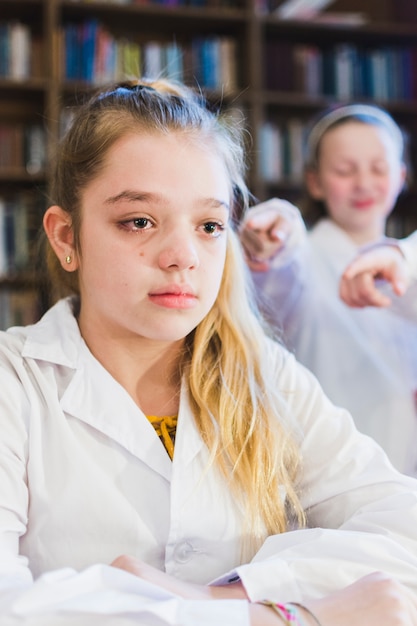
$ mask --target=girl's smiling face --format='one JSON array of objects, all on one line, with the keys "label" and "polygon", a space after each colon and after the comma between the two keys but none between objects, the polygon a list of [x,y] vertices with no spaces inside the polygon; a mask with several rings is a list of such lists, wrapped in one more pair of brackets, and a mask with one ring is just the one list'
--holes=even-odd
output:
[{"label": "girl's smiling face", "polygon": [[223,162],[214,149],[182,133],[127,135],[116,142],[108,152],[102,171],[85,189],[82,195],[80,239],[80,255],[78,261],[81,301],[79,323],[87,343],[90,334],[128,339],[142,339],[168,342],[181,340],[195,328],[213,306],[220,287],[225,262],[230,195],[230,180]]},{"label": "girl's smiling face", "polygon": [[398,148],[389,132],[382,127],[352,120],[330,129],[324,134],[320,142],[317,170],[307,173],[307,182],[310,193],[316,199],[324,202],[330,218],[350,235],[358,243],[365,243],[383,235],[386,219],[392,210],[404,183],[405,169],[400,157]]}]

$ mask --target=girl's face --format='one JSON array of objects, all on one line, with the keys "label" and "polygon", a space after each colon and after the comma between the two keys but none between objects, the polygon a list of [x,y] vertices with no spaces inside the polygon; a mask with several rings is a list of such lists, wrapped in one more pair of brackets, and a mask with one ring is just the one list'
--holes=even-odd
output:
[{"label": "girl's face", "polygon": [[108,153],[103,171],[87,187],[82,196],[80,242],[81,255],[78,261],[81,299],[80,326],[85,337],[91,333],[131,340],[170,342],[181,340],[197,326],[214,304],[220,287],[225,263],[230,194],[230,182],[223,161],[209,148],[179,133],[164,134],[131,134],[118,140]]},{"label": "girl's face", "polygon": [[309,191],[315,199],[323,201],[326,206],[329,217],[358,243],[365,243],[383,235],[386,219],[392,210],[403,185],[405,176],[405,168],[398,155],[398,148],[388,131],[381,127],[356,121],[350,121],[327,131],[320,140],[318,164],[317,170],[307,173],[307,183]]}]

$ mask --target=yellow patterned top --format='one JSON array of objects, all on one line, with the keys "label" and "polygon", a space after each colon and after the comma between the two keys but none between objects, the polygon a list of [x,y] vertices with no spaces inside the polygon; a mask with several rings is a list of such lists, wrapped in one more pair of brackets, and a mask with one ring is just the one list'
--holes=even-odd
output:
[{"label": "yellow patterned top", "polygon": [[175,438],[178,416],[165,416],[161,417],[155,416],[147,416],[148,419],[154,427],[157,434],[159,436],[169,455],[171,460],[173,459]]}]

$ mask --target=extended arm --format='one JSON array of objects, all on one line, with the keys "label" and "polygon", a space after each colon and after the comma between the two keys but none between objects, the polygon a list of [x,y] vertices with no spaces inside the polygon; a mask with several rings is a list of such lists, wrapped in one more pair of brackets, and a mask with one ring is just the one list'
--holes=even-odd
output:
[{"label": "extended arm", "polygon": [[364,307],[368,306],[383,307],[390,307],[391,311],[415,323],[417,319],[417,231],[407,238],[400,240],[387,240],[362,251],[345,270],[340,281],[340,296],[345,303],[352,307]]},{"label": "extended arm", "polygon": [[[390,577],[379,572],[375,572],[362,578],[343,589],[318,600],[310,600],[305,604],[285,605],[295,607],[299,621],[293,620],[294,626],[301,624],[305,626],[351,626],[353,623],[358,626],[417,626],[417,597],[405,587]],[[140,578],[187,599],[211,601],[232,599],[248,599],[241,582],[224,586],[200,586],[177,580],[153,568],[133,557],[124,556],[117,559],[112,565],[129,572]],[[269,607],[253,601],[248,607],[250,626],[277,626],[287,623]]]},{"label": "extended arm", "polygon": [[300,243],[305,239],[305,226],[299,210],[292,204],[284,200],[273,198],[250,209],[240,229],[240,236],[246,255],[249,267],[256,272],[267,271],[276,258],[275,265],[281,264],[288,259]]},{"label": "extended arm", "polygon": [[410,274],[408,270],[406,260],[399,246],[390,244],[376,246],[369,250],[363,252],[347,267],[342,276],[340,284],[340,296],[345,303],[352,307],[363,307],[367,306],[386,307],[392,303],[392,298],[381,290],[381,280],[390,283],[394,294],[401,296],[406,292],[410,279]]}]

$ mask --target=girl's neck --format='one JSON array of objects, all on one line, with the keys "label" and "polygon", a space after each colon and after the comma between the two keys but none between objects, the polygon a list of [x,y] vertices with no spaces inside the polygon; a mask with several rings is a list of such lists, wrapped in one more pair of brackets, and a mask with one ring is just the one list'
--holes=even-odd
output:
[{"label": "girl's neck", "polygon": [[129,394],[145,414],[161,416],[177,414],[179,405],[179,393],[181,381],[181,365],[184,347],[183,341],[166,344],[155,342],[150,343],[129,341],[125,343],[109,339],[101,342],[90,341],[84,336],[85,342],[93,355],[111,375]]},{"label": "girl's neck", "polygon": [[147,415],[161,416],[178,414],[180,386],[181,382],[180,357],[178,351],[167,350],[158,355],[145,353],[138,358],[131,354],[123,356],[121,360],[111,360],[104,364],[112,376],[123,386],[143,412]]},{"label": "girl's neck", "polygon": [[350,239],[359,247],[361,247],[378,241],[384,236],[385,232],[385,222],[371,228],[365,229],[357,229],[353,228],[349,229],[344,226],[337,224],[336,225],[343,230]]}]

